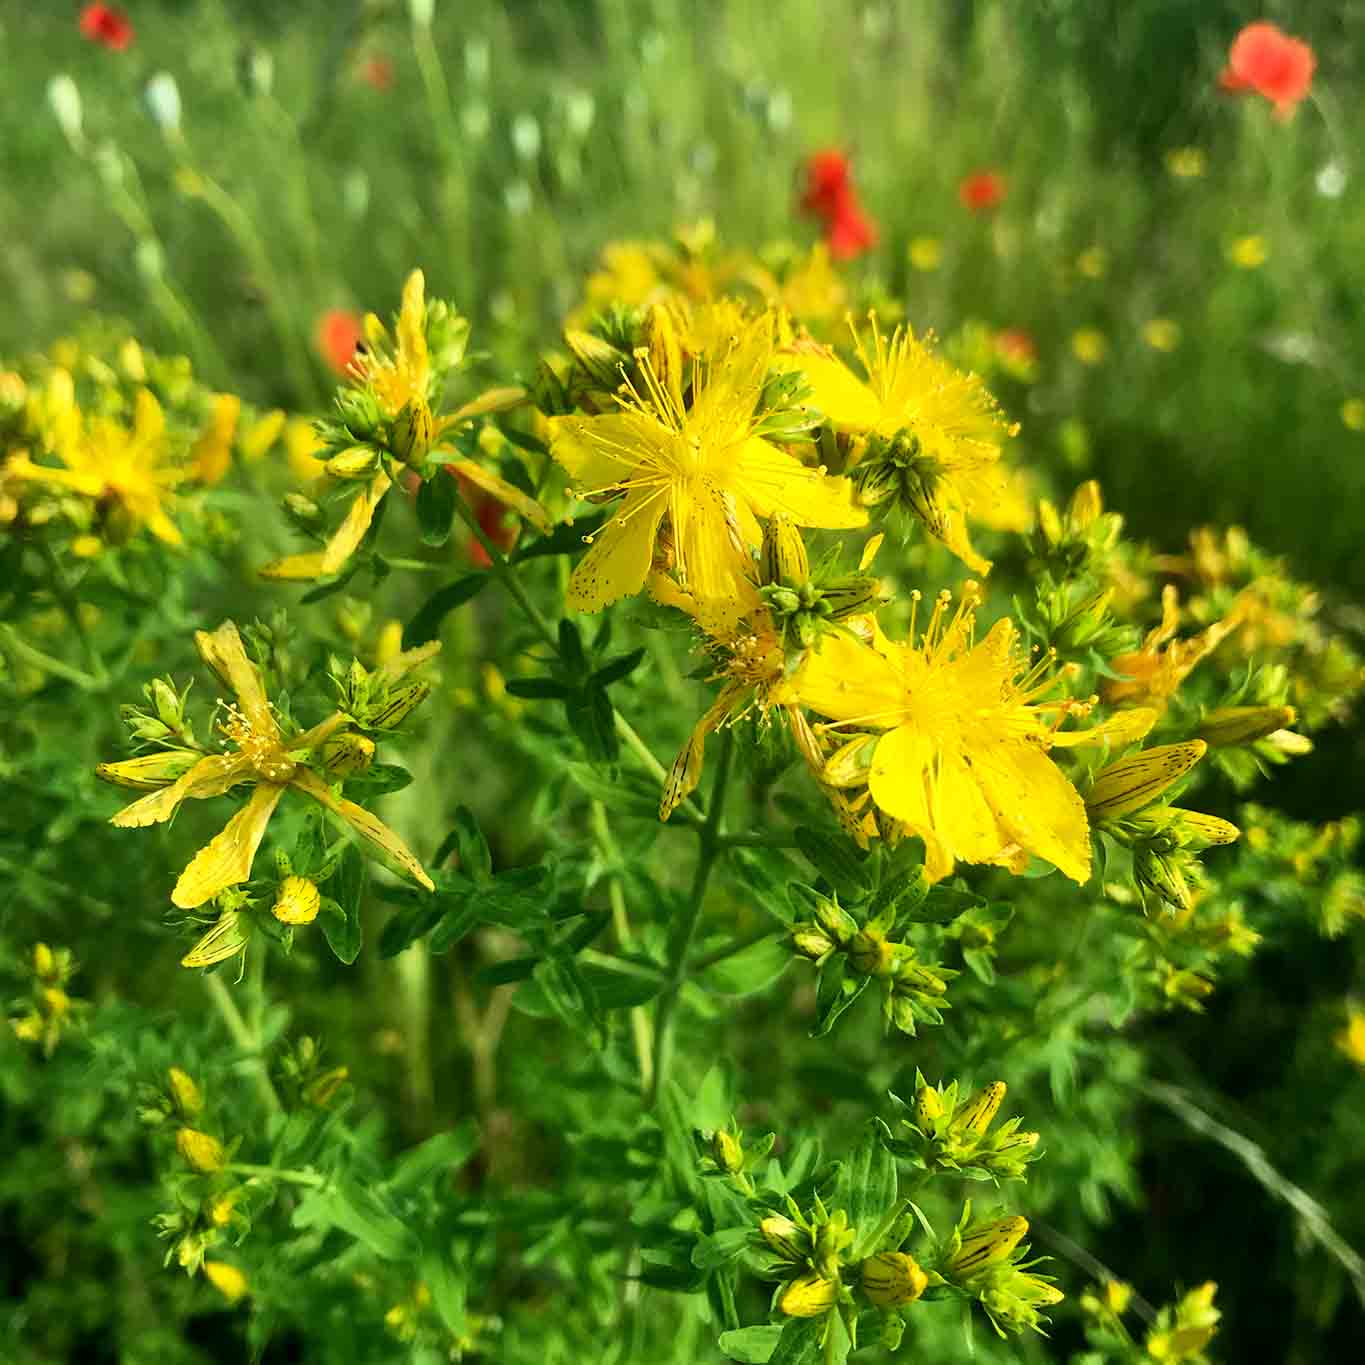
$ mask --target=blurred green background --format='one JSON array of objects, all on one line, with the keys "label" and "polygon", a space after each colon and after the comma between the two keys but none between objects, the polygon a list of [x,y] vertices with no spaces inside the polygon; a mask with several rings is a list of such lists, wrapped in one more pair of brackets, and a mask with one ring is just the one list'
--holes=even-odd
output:
[{"label": "blurred green background", "polygon": [[[1038,349],[1036,381],[1001,386],[1006,407],[1023,422],[1020,461],[1048,471],[1061,490],[1094,475],[1135,534],[1175,553],[1196,524],[1234,522],[1327,591],[1334,626],[1359,630],[1365,578],[1365,360],[1365,188],[1360,173],[1365,2],[1302,6],[1198,0],[834,3],[818,0],[477,0],[374,3],[352,0],[128,3],[136,40],[119,53],[81,38],[75,4],[3,2],[0,35],[8,86],[0,118],[7,173],[0,185],[0,355],[42,348],[94,311],[122,319],[150,346],[190,354],[204,380],[266,404],[318,410],[332,382],[313,338],[325,309],[388,310],[408,269],[423,266],[432,293],[457,299],[501,371],[526,370],[560,323],[605,242],[661,234],[705,216],[735,246],[816,236],[794,211],[800,162],[819,146],[845,147],[881,244],[853,269],[879,281],[917,327],[952,332],[966,320],[1028,332]],[[1185,1265],[1221,1282],[1239,1306],[1218,1346],[1225,1360],[1347,1359],[1364,1331],[1359,1314],[1262,1275],[1293,1252],[1293,1215],[1263,1199],[1235,1159],[1154,1114],[1141,1206],[1122,1214],[1101,1256],[1132,1278],[1158,1283]],[[1305,930],[1257,959],[1247,987],[1162,1026],[1246,1115],[1282,1114],[1287,1132],[1270,1144],[1290,1170],[1313,1171],[1315,1137],[1332,1123],[1331,1096],[1300,1094],[1291,1047],[1303,978],[1340,999],[1351,987],[1349,959]],[[1253,18],[1276,19],[1316,49],[1314,97],[1283,123],[1261,99],[1223,96],[1216,84],[1232,35]],[[1303,819],[1334,819],[1358,806],[1363,732],[1343,727],[1277,784],[1276,802]],[[958,201],[960,179],[984,166],[1005,177],[1008,197],[993,215],[972,215]],[[917,237],[942,244],[937,269],[916,269],[906,248]],[[1158,317],[1179,326],[1174,350],[1153,347],[1144,327]],[[1076,354],[1075,334],[1089,328],[1102,337],[1097,364]],[[1365,1227],[1362,1208],[1332,1214]]]}]

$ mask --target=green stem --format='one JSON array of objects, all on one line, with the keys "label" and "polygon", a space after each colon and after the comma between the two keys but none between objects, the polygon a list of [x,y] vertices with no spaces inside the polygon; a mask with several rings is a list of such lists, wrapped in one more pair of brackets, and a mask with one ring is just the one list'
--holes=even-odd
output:
[{"label": "green stem", "polygon": [[325,1178],[315,1172],[294,1170],[270,1166],[245,1163],[229,1163],[222,1168],[229,1173],[278,1181],[318,1188],[326,1184]]},{"label": "green stem", "polygon": [[98,686],[106,686],[109,680],[107,671],[81,617],[78,598],[52,545],[45,539],[41,542],[42,549],[49,566],[51,587],[62,608],[63,612],[80,642],[91,677],[95,679]]},{"label": "green stem", "polygon": [[85,691],[97,692],[104,689],[106,682],[51,656],[24,641],[10,625],[0,625],[0,637],[17,656],[48,674],[65,679]]},{"label": "green stem", "polygon": [[705,821],[699,832],[700,850],[687,906],[672,924],[668,942],[669,982],[659,999],[656,1013],[652,1084],[648,1096],[650,1107],[655,1105],[672,1063],[674,1026],[680,993],[688,975],[687,957],[699,922],[711,873],[724,848],[721,829],[733,755],[733,732],[727,729],[722,732],[722,747]]},{"label": "green stem", "polygon": [[252,1071],[258,1094],[265,1108],[272,1114],[283,1112],[283,1107],[270,1079],[267,1066],[262,1056],[259,1038],[245,1020],[218,973],[203,977],[208,992],[234,1041],[243,1052],[250,1054],[252,1061]]},{"label": "green stem", "polygon": [[732,942],[696,960],[689,965],[689,973],[695,975],[770,938],[778,931],[775,926],[769,925],[743,938]]},{"label": "green stem", "polygon": [[[643,1095],[650,1095],[653,1083],[653,1040],[649,1016],[641,1004],[630,1009],[630,1020]],[[607,877],[609,903],[611,908],[614,932],[619,948],[628,948],[635,940],[629,921],[619,874],[614,869]],[[621,862],[619,850],[611,833],[605,807],[598,799],[591,802],[591,818],[594,832],[602,857],[609,867],[616,868]]]}]

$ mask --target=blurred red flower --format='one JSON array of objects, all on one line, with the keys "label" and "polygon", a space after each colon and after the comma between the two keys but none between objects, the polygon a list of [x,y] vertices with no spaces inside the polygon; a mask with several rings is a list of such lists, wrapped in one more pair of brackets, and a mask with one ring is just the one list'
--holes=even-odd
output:
[{"label": "blurred red flower", "polygon": [[392,61],[386,55],[376,54],[368,57],[362,62],[358,73],[361,80],[375,90],[382,93],[391,89],[394,79],[394,69]]},{"label": "blurred red flower", "polygon": [[331,368],[339,375],[345,375],[358,345],[364,339],[361,319],[355,313],[345,310],[333,309],[325,311],[318,319],[314,334],[315,345],[319,353]]},{"label": "blurred red flower", "polygon": [[134,37],[134,30],[126,14],[116,7],[100,3],[90,3],[82,10],[79,20],[80,33],[86,38],[99,43],[112,51],[123,51],[131,45]]},{"label": "blurred red flower", "polygon": [[1003,177],[993,170],[983,169],[972,172],[961,181],[959,188],[959,200],[970,212],[981,213],[996,209],[1006,196],[1006,183]]},{"label": "blurred red flower", "polygon": [[[461,494],[475,513],[480,527],[491,542],[501,550],[510,550],[517,533],[515,527],[508,524],[505,518],[505,507],[463,475],[447,466],[458,480]],[[465,542],[465,547],[471,561],[477,568],[490,568],[492,561],[483,546],[471,532]]]},{"label": "blurred red flower", "polygon": [[801,211],[823,221],[825,239],[832,257],[843,260],[852,259],[877,243],[877,228],[863,209],[851,179],[851,164],[846,154],[836,149],[825,149],[810,155],[805,164],[805,185],[799,204]]},{"label": "blurred red flower", "polygon": [[1002,360],[1024,366],[1030,365],[1037,361],[1038,352],[1036,343],[1032,335],[1026,330],[1017,328],[1008,328],[997,332],[995,338],[995,346]]},{"label": "blurred red flower", "polygon": [[1309,92],[1316,63],[1315,54],[1307,43],[1289,36],[1272,23],[1262,21],[1245,26],[1234,39],[1229,52],[1228,65],[1220,75],[1220,88],[1232,92],[1255,91],[1272,102],[1279,118],[1291,116],[1296,106]]}]

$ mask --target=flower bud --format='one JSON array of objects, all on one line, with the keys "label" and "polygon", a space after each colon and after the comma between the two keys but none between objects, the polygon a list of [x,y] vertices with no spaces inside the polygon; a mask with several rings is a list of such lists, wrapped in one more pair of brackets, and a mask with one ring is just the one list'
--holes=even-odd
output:
[{"label": "flower bud", "polygon": [[195,1129],[181,1127],[176,1136],[176,1145],[181,1155],[192,1168],[202,1174],[212,1174],[222,1169],[226,1161],[225,1149],[218,1139]]},{"label": "flower bud", "polygon": [[711,1155],[717,1166],[727,1174],[733,1175],[742,1171],[744,1162],[743,1149],[735,1136],[725,1129],[715,1130],[710,1140]]},{"label": "flower bud", "polygon": [[800,1263],[810,1254],[811,1241],[807,1232],[791,1219],[781,1215],[772,1215],[763,1219],[760,1224],[760,1232],[765,1242],[776,1253],[791,1263]]},{"label": "flower bud", "polygon": [[178,728],[184,719],[179,697],[169,683],[164,678],[156,678],[150,685],[154,707],[158,717],[165,725],[173,729]]},{"label": "flower bud", "polygon": [[896,957],[896,946],[887,941],[882,933],[869,929],[864,929],[855,934],[847,944],[850,966],[860,974],[868,976],[888,976]]},{"label": "flower bud", "polygon": [[428,696],[432,689],[431,684],[426,682],[414,682],[390,691],[382,704],[368,712],[365,723],[370,727],[378,729],[391,729],[397,726]]},{"label": "flower bud", "polygon": [[820,589],[820,602],[828,611],[829,620],[842,620],[849,616],[872,611],[884,598],[881,580],[875,576],[865,575],[845,575],[823,584]]},{"label": "flower bud", "polygon": [[584,331],[569,329],[564,332],[565,343],[594,384],[603,389],[610,391],[614,390],[622,383],[623,367],[628,358],[625,354],[601,338]]},{"label": "flower bud", "polygon": [[41,980],[48,981],[55,979],[57,975],[57,962],[54,953],[46,943],[39,942],[35,946],[33,952],[33,968],[35,973]]},{"label": "flower bud", "polygon": [[995,1081],[984,1087],[957,1109],[951,1122],[952,1132],[984,1134],[997,1113],[1008,1088],[1003,1081]]},{"label": "flower bud", "polygon": [[334,735],[325,742],[322,753],[324,770],[333,778],[341,778],[364,772],[370,767],[376,752],[375,742],[366,735],[352,730]]},{"label": "flower bud", "polygon": [[810,579],[809,562],[801,532],[788,517],[776,514],[770,517],[764,530],[760,558],[760,576],[764,585],[799,588]]},{"label": "flower bud", "polygon": [[334,1097],[338,1089],[349,1079],[349,1069],[343,1065],[326,1071],[314,1079],[303,1091],[302,1097],[307,1104],[316,1108],[325,1108]]},{"label": "flower bud", "polygon": [[1174,908],[1187,911],[1193,903],[1180,863],[1180,855],[1169,853],[1144,845],[1134,853],[1134,873],[1138,886],[1146,892],[1154,894]]},{"label": "flower bud", "polygon": [[1147,749],[1108,766],[1098,774],[1086,799],[1087,810],[1093,822],[1112,820],[1150,804],[1186,773],[1204,756],[1208,746],[1203,739]]},{"label": "flower bud", "polygon": [[248,943],[249,922],[243,920],[239,912],[227,909],[181,960],[181,965],[190,968],[207,967],[226,960],[244,951]]},{"label": "flower bud", "polygon": [[839,946],[843,946],[859,933],[859,927],[855,919],[832,900],[822,900],[816,910],[816,919],[819,924]]},{"label": "flower bud", "polygon": [[203,1263],[203,1274],[215,1288],[233,1305],[248,1293],[248,1281],[243,1272],[237,1268],[226,1263],[207,1261]]},{"label": "flower bud", "polygon": [[819,961],[834,950],[835,944],[814,925],[798,925],[793,929],[791,937],[792,946],[795,952],[813,961]]},{"label": "flower bud", "polygon": [[938,1088],[926,1084],[919,1087],[915,1094],[913,1108],[915,1124],[923,1131],[929,1132],[932,1126],[944,1114],[944,1105]]},{"label": "flower bud", "polygon": [[216,1227],[225,1227],[230,1223],[234,1215],[236,1202],[240,1196],[241,1190],[235,1190],[213,1200],[209,1206],[209,1221]]},{"label": "flower bud", "polygon": [[784,1290],[779,1300],[779,1311],[790,1317],[808,1318],[821,1316],[834,1307],[838,1296],[838,1286],[836,1282],[815,1274],[809,1274],[792,1281]]},{"label": "flower bud", "polygon": [[1294,706],[1280,706],[1235,706],[1218,708],[1209,714],[1200,727],[1199,734],[1211,747],[1222,747],[1250,744],[1266,737],[1276,731],[1293,725],[1298,717]]},{"label": "flower bud", "polygon": [[71,1005],[70,997],[61,988],[54,986],[49,986],[44,988],[42,995],[43,1004],[49,1016],[53,1019],[59,1019],[69,1013]]},{"label": "flower bud", "polygon": [[308,878],[290,875],[281,884],[277,898],[272,907],[272,912],[280,922],[290,925],[303,925],[311,923],[318,915],[321,902],[320,892],[316,884]]},{"label": "flower bud", "polygon": [[1133,1294],[1132,1286],[1118,1279],[1110,1279],[1103,1285],[1102,1298],[1105,1307],[1116,1316],[1120,1316],[1127,1311]]},{"label": "flower bud", "polygon": [[192,1119],[202,1110],[203,1102],[201,1093],[195,1081],[181,1068],[173,1066],[168,1070],[168,1083],[172,1097],[179,1112],[184,1118]]},{"label": "flower bud", "polygon": [[405,403],[390,425],[389,444],[394,453],[405,463],[414,468],[420,466],[428,452],[435,434],[435,422],[429,406],[423,398],[415,396]]},{"label": "flower bud", "polygon": [[321,508],[314,500],[296,492],[287,492],[283,498],[283,504],[286,515],[299,527],[306,530],[320,530],[325,523],[325,516]]},{"label": "flower bud", "polygon": [[1068,518],[1075,531],[1084,531],[1103,513],[1103,501],[1101,488],[1097,480],[1087,480],[1075,490],[1068,508]]},{"label": "flower bud", "polygon": [[327,473],[335,478],[347,480],[362,480],[370,478],[378,467],[379,457],[373,449],[362,446],[356,446],[341,452],[327,460],[325,466]]},{"label": "flower bud", "polygon": [[1029,1230],[1027,1220],[1016,1215],[975,1227],[963,1237],[959,1248],[949,1259],[944,1269],[945,1276],[959,1281],[966,1280],[988,1267],[1007,1259]]},{"label": "flower bud", "polygon": [[913,1258],[902,1252],[882,1252],[864,1261],[861,1270],[862,1288],[868,1299],[880,1309],[898,1308],[919,1298],[927,1286],[929,1278]]}]

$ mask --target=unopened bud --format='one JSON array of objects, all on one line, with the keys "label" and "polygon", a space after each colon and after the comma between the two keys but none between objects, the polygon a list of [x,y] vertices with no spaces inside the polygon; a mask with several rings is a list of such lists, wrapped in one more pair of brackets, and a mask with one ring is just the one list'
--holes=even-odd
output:
[{"label": "unopened bud", "polygon": [[326,1071],[312,1081],[305,1089],[302,1097],[307,1104],[317,1108],[325,1108],[349,1077],[349,1069],[343,1065]]},{"label": "unopened bud", "polygon": [[851,915],[832,900],[823,900],[817,908],[816,917],[818,923],[838,945],[845,946],[859,931],[859,926]]},{"label": "unopened bud", "polygon": [[838,1295],[838,1283],[815,1274],[810,1274],[792,1281],[783,1292],[779,1300],[779,1310],[787,1316],[805,1318],[821,1316],[835,1306]]},{"label": "unopened bud", "polygon": [[995,1117],[1006,1093],[1007,1087],[1003,1081],[995,1081],[984,1087],[957,1109],[951,1122],[951,1130],[960,1133],[984,1134]]},{"label": "unopened bud", "polygon": [[287,492],[283,498],[284,509],[288,517],[298,526],[307,530],[321,529],[325,522],[325,516],[321,508],[314,500],[296,492]]},{"label": "unopened bud", "polygon": [[719,1168],[728,1174],[737,1174],[742,1171],[744,1162],[743,1152],[740,1142],[727,1130],[721,1129],[714,1132],[710,1141],[711,1156]]},{"label": "unopened bud", "polygon": [[1178,854],[1166,853],[1144,845],[1137,850],[1134,856],[1134,875],[1140,888],[1155,895],[1177,910],[1188,910],[1192,904],[1190,892],[1181,867]]},{"label": "unopened bud", "polygon": [[425,682],[413,682],[390,691],[382,704],[368,713],[365,723],[370,727],[378,729],[392,729],[401,723],[430,693],[432,684]]},{"label": "unopened bud", "polygon": [[168,1083],[171,1094],[177,1108],[182,1117],[189,1119],[196,1117],[203,1107],[202,1095],[197,1085],[187,1072],[178,1067],[172,1066],[168,1073]]},{"label": "unopened bud", "polygon": [[801,532],[789,518],[776,514],[769,518],[764,530],[760,556],[760,574],[763,585],[791,588],[799,588],[809,580],[809,562]]},{"label": "unopened bud", "polygon": [[421,465],[429,450],[435,434],[435,422],[430,408],[425,399],[415,396],[405,403],[391,423],[389,443],[394,453],[409,466],[414,467]]},{"label": "unopened bud", "polygon": [[335,478],[347,480],[366,480],[378,469],[379,458],[375,451],[367,447],[357,446],[341,452],[327,460],[325,465],[327,473]]},{"label": "unopened bud", "polygon": [[955,1280],[967,1280],[987,1267],[1007,1259],[1029,1230],[1027,1220],[1016,1215],[979,1226],[969,1231],[963,1238],[960,1246],[947,1263],[944,1273]]},{"label": "unopened bud", "polygon": [[342,778],[365,771],[370,767],[376,752],[375,742],[367,736],[358,732],[348,731],[331,736],[324,744],[322,753],[324,769],[334,778]]},{"label": "unopened bud", "polygon": [[928,1286],[928,1277],[913,1258],[902,1252],[882,1252],[864,1261],[861,1270],[861,1285],[868,1299],[879,1308],[896,1308],[917,1300]]},{"label": "unopened bud", "polygon": [[1205,754],[1208,745],[1201,738],[1190,741],[1147,749],[1108,766],[1098,774],[1086,799],[1087,810],[1093,821],[1112,820],[1150,804],[1191,769]]},{"label": "unopened bud", "polygon": [[57,964],[55,955],[49,946],[45,943],[40,942],[35,945],[33,952],[33,966],[35,974],[42,980],[47,981],[55,979],[57,975]]},{"label": "unopened bud", "polygon": [[938,1088],[927,1084],[919,1087],[916,1092],[913,1107],[915,1123],[922,1131],[929,1131],[934,1123],[944,1114],[944,1105]]},{"label": "unopened bud", "polygon": [[588,332],[570,329],[564,332],[565,342],[571,352],[595,385],[608,391],[615,390],[622,381],[622,368],[628,357],[608,342]]},{"label": "unopened bud", "polygon": [[181,1155],[192,1168],[202,1174],[212,1174],[222,1169],[226,1161],[225,1149],[218,1139],[195,1129],[181,1127],[176,1136],[176,1145]]},{"label": "unopened bud", "polygon": [[813,961],[819,961],[834,949],[835,945],[832,940],[813,925],[800,925],[793,929],[791,937],[793,949],[799,954]]},{"label": "unopened bud", "polygon": [[158,717],[167,727],[175,728],[179,726],[182,720],[182,711],[180,700],[175,691],[165,679],[157,678],[151,683],[152,699]]},{"label": "unopened bud", "polygon": [[850,616],[871,611],[884,600],[884,596],[881,579],[868,575],[847,575],[823,584],[820,590],[820,602],[828,610],[829,620],[841,620]]},{"label": "unopened bud", "polygon": [[277,898],[272,907],[272,912],[280,922],[290,925],[303,925],[311,923],[319,913],[321,898],[317,885],[309,879],[298,876],[287,876],[281,884]]},{"label": "unopened bud", "polygon": [[800,1263],[810,1254],[811,1241],[807,1232],[791,1219],[781,1215],[772,1215],[763,1219],[760,1224],[760,1232],[765,1242],[776,1253],[791,1263]]},{"label": "unopened bud", "polygon": [[1212,747],[1223,747],[1249,744],[1266,737],[1276,731],[1294,724],[1298,714],[1293,706],[1236,706],[1219,708],[1207,715],[1198,733]]},{"label": "unopened bud", "polygon": [[1096,480],[1088,480],[1080,485],[1074,492],[1068,510],[1068,518],[1073,528],[1078,531],[1085,531],[1103,513],[1103,500],[1100,485]]},{"label": "unopened bud", "polygon": [[865,929],[855,934],[848,943],[849,963],[855,971],[867,976],[887,976],[896,957],[895,948],[880,932]]}]

